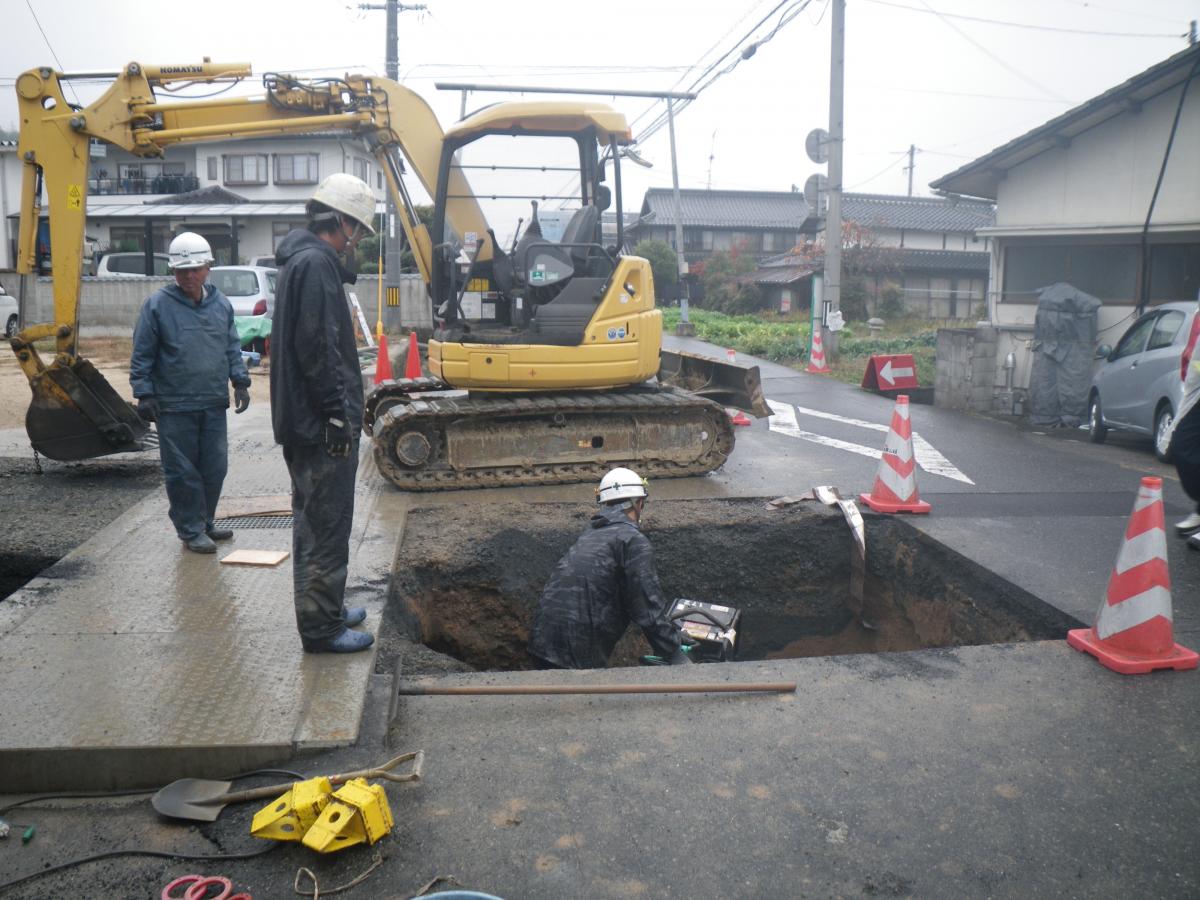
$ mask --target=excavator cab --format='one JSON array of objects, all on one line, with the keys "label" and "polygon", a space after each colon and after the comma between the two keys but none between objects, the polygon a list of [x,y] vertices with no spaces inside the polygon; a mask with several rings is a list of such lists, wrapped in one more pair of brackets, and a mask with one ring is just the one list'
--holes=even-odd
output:
[{"label": "excavator cab", "polygon": [[[501,104],[483,109],[449,130],[444,140],[432,232],[444,238],[434,249],[432,292],[437,326],[429,352],[430,371],[453,387],[484,391],[531,391],[615,388],[641,383],[658,373],[662,315],[656,308],[649,262],[617,253],[623,234],[607,246],[601,222],[615,195],[606,184],[609,166],[619,185],[620,147],[631,140],[624,117],[602,104],[557,101]],[[442,211],[457,197],[451,185],[468,181],[491,227],[483,234],[458,235],[448,228]]]}]

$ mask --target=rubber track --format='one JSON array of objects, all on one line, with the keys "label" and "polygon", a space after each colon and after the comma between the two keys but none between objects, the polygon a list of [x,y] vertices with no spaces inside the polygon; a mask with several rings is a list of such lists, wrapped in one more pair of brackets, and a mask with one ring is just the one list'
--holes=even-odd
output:
[{"label": "rubber track", "polygon": [[[374,455],[381,473],[400,489],[414,491],[427,491],[588,482],[597,480],[614,465],[631,465],[646,478],[680,477],[711,472],[723,464],[734,447],[734,430],[722,406],[712,401],[671,388],[637,388],[624,391],[600,393],[590,392],[495,397],[486,395],[463,398],[416,400],[390,408],[373,421]],[[444,465],[444,427],[464,418],[521,418],[538,419],[559,414],[613,414],[669,417],[683,410],[702,412],[717,436],[709,452],[689,463],[639,459],[616,459],[609,457],[593,462],[532,466],[504,466],[457,471]],[[393,461],[389,451],[400,434],[418,428],[433,439],[433,467],[413,470]],[[394,395],[400,391],[393,388],[385,393]]]}]

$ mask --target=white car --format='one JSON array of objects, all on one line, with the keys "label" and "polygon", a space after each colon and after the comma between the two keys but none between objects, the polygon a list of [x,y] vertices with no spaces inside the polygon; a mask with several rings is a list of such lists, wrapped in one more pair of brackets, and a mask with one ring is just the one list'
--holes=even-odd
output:
[{"label": "white car", "polygon": [[216,266],[209,271],[208,282],[216,286],[230,301],[236,316],[266,315],[270,317],[273,312],[277,269],[258,266]]},{"label": "white car", "polygon": [[5,291],[4,287],[0,284],[0,323],[3,323],[5,336],[10,338],[16,335],[19,329],[18,305],[16,299]]},{"label": "white car", "polygon": [[[97,263],[94,275],[100,278],[127,277],[146,277],[145,254],[141,252],[118,252],[105,254]],[[153,256],[154,276],[168,276],[172,273],[168,266],[169,255],[156,252]]]}]

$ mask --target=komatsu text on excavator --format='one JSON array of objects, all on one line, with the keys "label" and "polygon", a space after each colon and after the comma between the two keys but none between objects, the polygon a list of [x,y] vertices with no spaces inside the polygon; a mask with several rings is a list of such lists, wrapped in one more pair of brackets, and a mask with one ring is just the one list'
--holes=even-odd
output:
[{"label": "komatsu text on excavator", "polygon": [[[726,405],[768,416],[756,369],[662,349],[662,328],[649,262],[624,253],[620,157],[633,137],[621,113],[589,101],[510,102],[484,107],[445,132],[420,96],[389,80],[360,75],[304,80],[281,74],[264,75],[262,96],[186,100],[156,96],[169,84],[236,82],[251,75],[248,64],[186,66],[127,64],[100,99],[81,109],[67,103],[62,84],[72,77],[43,67],[25,72],[16,81],[21,125],[18,152],[24,163],[18,267],[24,275],[34,270],[36,226],[46,206],[53,252],[54,322],[26,325],[11,342],[33,391],[26,427],[35,449],[53,459],[73,460],[144,448],[148,427],[76,348],[90,139],[100,139],[140,156],[159,157],[170,144],[290,134],[336,133],[362,141],[384,170],[407,241],[430,294],[436,328],[427,350],[431,377],[382,383],[368,396],[364,421],[381,472],[400,488],[418,490],[590,481],[614,465],[632,465],[651,478],[705,473],[722,465],[734,445]],[[435,203],[431,229],[421,224],[404,182],[404,159]],[[601,215],[615,200],[616,238],[605,241]],[[34,343],[51,337],[57,345],[53,361],[44,362]]]}]

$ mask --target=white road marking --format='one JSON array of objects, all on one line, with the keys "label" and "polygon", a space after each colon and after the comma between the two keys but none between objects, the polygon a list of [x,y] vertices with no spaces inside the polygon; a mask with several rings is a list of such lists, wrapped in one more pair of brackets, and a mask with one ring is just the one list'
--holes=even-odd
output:
[{"label": "white road marking", "polygon": [[[767,403],[775,413],[769,418],[769,428],[802,439],[878,459],[881,452],[879,448],[870,448],[801,430],[796,417],[796,411],[800,414],[885,433],[889,431],[890,426],[805,407],[786,404],[768,399]],[[942,454],[914,430],[913,435],[914,452],[918,464],[924,471],[971,485],[976,483],[958,469]]]},{"label": "white road marking", "polygon": [[769,429],[803,440],[855,453],[873,459],[879,459],[881,453],[879,449],[843,441],[799,429],[793,406],[768,399],[767,402],[774,412],[768,419]]}]

